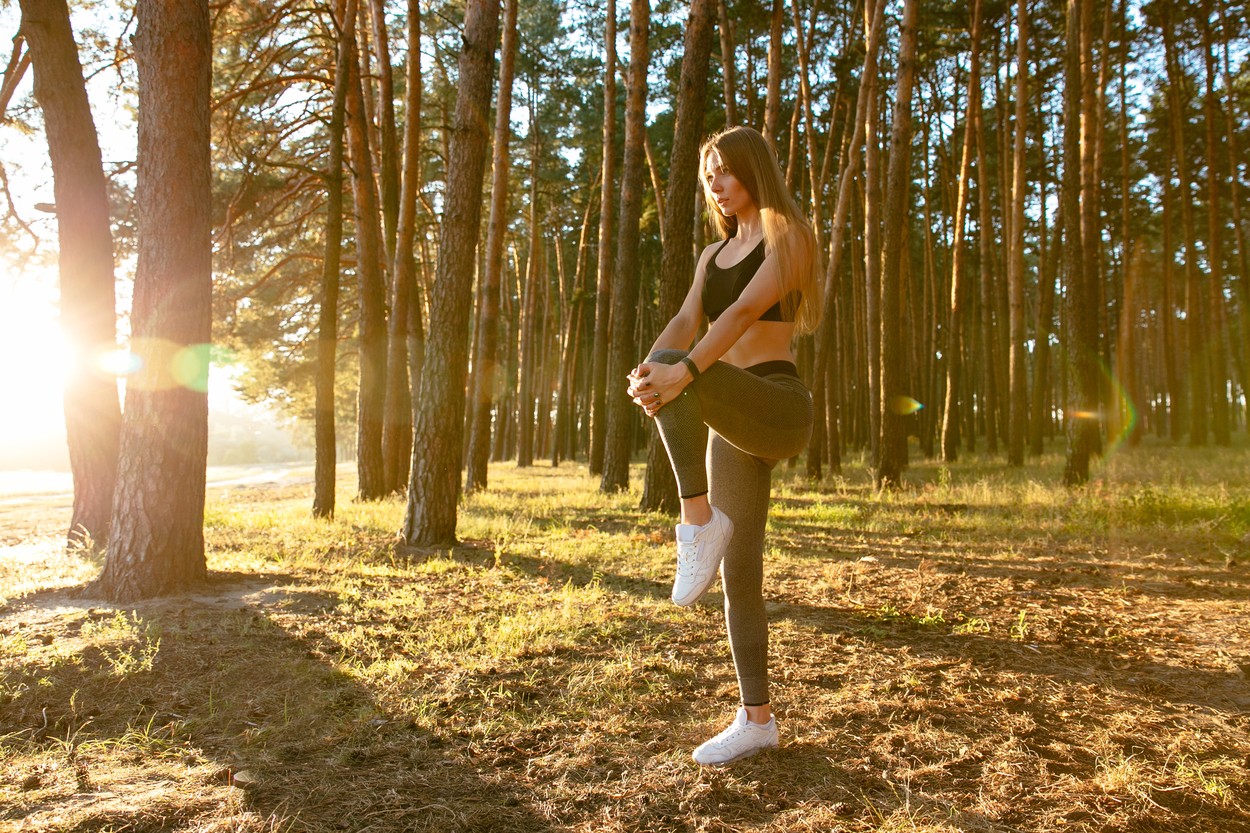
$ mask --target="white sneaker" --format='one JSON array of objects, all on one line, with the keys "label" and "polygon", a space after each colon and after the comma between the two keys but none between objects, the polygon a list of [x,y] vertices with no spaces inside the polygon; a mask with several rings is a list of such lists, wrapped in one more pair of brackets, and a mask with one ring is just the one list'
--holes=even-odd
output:
[{"label": "white sneaker", "polygon": [[739,707],[735,719],[729,727],[694,750],[692,757],[698,764],[706,766],[721,766],[755,754],[762,750],[778,747],[778,734],[775,717],[771,716],[768,723],[763,725],[750,722],[747,717],[746,708]]},{"label": "white sneaker", "polygon": [[676,525],[677,555],[677,568],[671,596],[673,602],[681,607],[694,604],[714,583],[721,562],[733,533],[733,525],[729,518],[719,509],[712,507],[713,518],[705,525],[680,524]]}]

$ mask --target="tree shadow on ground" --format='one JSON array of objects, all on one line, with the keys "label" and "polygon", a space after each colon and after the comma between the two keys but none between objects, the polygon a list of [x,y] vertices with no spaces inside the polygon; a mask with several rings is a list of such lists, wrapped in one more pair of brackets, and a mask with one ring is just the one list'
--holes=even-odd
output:
[{"label": "tree shadow on ground", "polygon": [[[0,711],[0,732],[9,766],[25,766],[18,783],[0,817],[28,831],[167,830],[229,818],[231,830],[268,830],[289,823],[292,830],[543,831],[555,829],[531,804],[533,797],[504,774],[475,767],[456,733],[430,733],[402,714],[391,714],[374,692],[337,667],[344,648],[325,637],[305,638],[286,627],[293,616],[313,617],[341,603],[335,594],[299,586],[295,578],[215,575],[202,593],[119,609],[60,591],[33,594],[12,605],[0,619],[0,629],[21,631],[30,642],[58,648],[21,667],[3,670],[8,701]],[[109,643],[81,636],[110,626],[123,636]],[[149,663],[123,661],[158,643]],[[158,783],[173,786],[164,790],[135,788]]]}]

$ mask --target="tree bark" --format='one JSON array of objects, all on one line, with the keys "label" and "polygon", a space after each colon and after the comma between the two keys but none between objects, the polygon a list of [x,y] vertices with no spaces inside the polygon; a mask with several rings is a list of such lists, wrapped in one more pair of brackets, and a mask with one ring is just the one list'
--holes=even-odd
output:
[{"label": "tree bark", "polygon": [[625,151],[620,204],[620,221],[613,281],[610,334],[611,340],[607,368],[607,429],[601,490],[605,492],[621,491],[628,486],[631,445],[631,420],[635,419],[634,407],[621,388],[629,371],[639,359],[635,337],[638,297],[638,279],[637,270],[642,189],[645,178],[645,151],[644,146],[647,69],[649,58],[649,0],[632,0],[630,19],[630,80],[627,97]]},{"label": "tree bark", "polygon": [[590,449],[588,469],[592,475],[602,473],[607,425],[607,409],[606,390],[612,290],[612,244],[616,218],[614,201],[616,97],[616,0],[607,0],[605,42],[604,87],[603,97],[604,107],[602,157],[601,201],[592,370]]},{"label": "tree bark", "polygon": [[727,7],[729,0],[718,0],[719,30],[722,58],[722,71],[725,105],[726,127],[734,126],[740,123],[737,110],[736,62],[732,26]]},{"label": "tree bark", "polygon": [[768,73],[763,136],[775,147],[780,116],[784,6],[784,0],[773,0],[770,18],[770,33],[767,57]]},{"label": "tree bark", "polygon": [[1094,77],[1090,63],[1092,59],[1092,0],[1068,0],[1068,47],[1065,83],[1065,197],[1067,201],[1065,238],[1067,283],[1068,317],[1065,342],[1070,372],[1074,382],[1064,409],[1067,437],[1064,482],[1071,487],[1088,482],[1090,459],[1098,444],[1100,383],[1097,360],[1098,348],[1096,297],[1096,251],[1091,239],[1098,233],[1093,184],[1094,128],[1093,119]]},{"label": "tree bark", "polygon": [[[813,437],[825,436],[832,469],[840,471],[840,442],[838,422],[843,399],[839,384],[829,381],[837,362],[833,355],[836,344],[838,299],[841,290],[839,283],[853,193],[860,165],[860,151],[866,142],[869,103],[864,91],[864,79],[875,78],[884,24],[884,0],[870,0],[865,5],[865,53],[860,90],[857,96],[855,122],[845,156],[834,213],[823,297],[821,324],[817,332],[813,374],[813,401],[817,422],[824,421],[824,432],[819,424],[814,428]],[[811,477],[820,478],[820,453],[813,454],[809,448],[807,473]]]},{"label": "tree bark", "polygon": [[1190,174],[1183,129],[1184,106],[1181,91],[1184,79],[1176,52],[1171,6],[1167,6],[1163,32],[1168,82],[1172,155],[1176,166],[1180,190],[1179,199],[1185,248],[1186,302],[1185,332],[1187,337],[1189,394],[1188,425],[1191,445],[1205,445],[1209,439],[1207,415],[1209,394],[1204,348],[1208,325],[1204,310],[1202,286],[1198,273]]},{"label": "tree bark", "polygon": [[440,291],[432,294],[429,336],[417,407],[407,509],[401,533],[405,542],[415,546],[450,546],[455,540],[468,364],[468,335],[480,218],[495,52],[499,37],[499,0],[468,0],[459,63],[458,87],[449,148],[445,210],[440,241],[436,281]]},{"label": "tree bark", "polygon": [[[693,0],[687,21],[676,109],[673,146],[668,183],[668,227],[665,234],[658,281],[659,321],[667,321],[677,314],[690,284],[694,266],[693,236],[697,196],[700,188],[699,146],[707,97],[707,78],[717,0]],[[651,430],[641,509],[675,513],[679,507],[676,485],[670,464],[657,432]]]},{"label": "tree bark", "polygon": [[1028,70],[1028,16],[1026,0],[1017,0],[1017,78],[1013,157],[1010,254],[1009,259],[1009,377],[1008,463],[1013,466],[1023,466],[1028,402],[1025,338],[1024,294],[1025,272],[1024,245],[1026,175],[1025,140],[1027,134]]},{"label": "tree bark", "polygon": [[470,492],[487,487],[491,439],[493,397],[498,367],[499,317],[504,245],[507,229],[510,166],[509,147],[511,136],[511,104],[517,46],[517,0],[505,0],[504,18],[492,159],[492,185],[484,268],[480,291],[476,336],[474,387],[472,403],[473,411],[465,490]]},{"label": "tree bark", "polygon": [[388,383],[383,430],[384,476],[387,493],[401,492],[405,485],[405,473],[410,462],[414,414],[413,405],[414,382],[419,379],[423,360],[424,332],[423,312],[416,272],[415,253],[416,218],[422,181],[422,160],[421,147],[423,84],[420,54],[421,16],[418,0],[408,0],[406,93],[402,167],[398,199],[398,212],[390,271],[392,279],[387,362]]},{"label": "tree bark", "polygon": [[384,256],[373,161],[369,138],[368,120],[358,62],[353,62],[348,89],[346,120],[348,147],[352,165],[357,259],[356,266],[359,301],[358,339],[359,379],[357,406],[357,457],[358,497],[364,500],[377,500],[387,495],[382,439],[385,410],[388,337],[385,277],[383,273]]},{"label": "tree bark", "polygon": [[1213,10],[1211,0],[1205,0],[1200,18],[1205,66],[1206,94],[1204,100],[1204,116],[1207,170],[1208,236],[1206,258],[1208,265],[1206,301],[1210,318],[1209,342],[1210,350],[1212,432],[1215,445],[1229,446],[1231,442],[1228,399],[1226,393],[1226,377],[1228,365],[1223,326],[1223,250],[1224,224],[1221,216],[1219,182],[1221,173],[1218,161],[1221,157],[1218,149],[1216,123],[1219,108],[1215,85],[1215,62],[1211,21]]},{"label": "tree bark", "polygon": [[22,29],[34,68],[34,95],[42,111],[52,167],[57,220],[61,328],[73,350],[73,363],[63,391],[66,434],[74,487],[73,506],[68,535],[68,544],[99,548],[107,542],[117,471],[121,417],[116,378],[97,369],[94,358],[116,347],[116,315],[113,249],[106,183],[99,144],[65,0],[22,0]]},{"label": "tree bark", "polygon": [[337,4],[338,42],[333,100],[329,130],[329,161],[325,176],[327,191],[325,255],[323,260],[321,301],[318,315],[317,360],[315,384],[315,459],[313,516],[321,518],[333,518],[336,501],[336,462],[335,385],[337,353],[339,276],[343,233],[344,138],[347,91],[351,76],[349,68],[354,60],[355,25],[357,0],[342,0]]},{"label": "tree bark", "polygon": [[139,239],[131,318],[133,351],[144,360],[143,368],[128,380],[121,436],[117,486],[106,563],[92,590],[121,603],[185,590],[206,578],[203,526],[207,448],[207,383],[212,284],[210,137],[211,40],[207,0],[138,0],[134,41],[139,90],[137,204]]},{"label": "tree bark", "polygon": [[880,399],[872,405],[881,413],[880,454],[873,478],[878,489],[893,489],[901,486],[907,451],[904,364],[902,337],[902,307],[905,230],[911,201],[910,148],[912,129],[911,106],[915,79],[918,0],[905,0],[900,43],[885,209],[884,254],[881,274],[880,327],[870,338],[880,339]]},{"label": "tree bark", "polygon": [[[981,99],[980,56],[981,0],[975,0],[970,34],[971,40],[967,111],[965,115],[965,131],[958,178],[951,260],[950,302],[948,336],[944,356],[947,366],[942,438],[943,460],[948,463],[957,461],[960,442],[962,359],[964,348],[964,323],[968,292],[967,281],[963,273],[967,205],[972,153],[977,140],[976,125],[980,117]],[[963,397],[963,407],[970,407],[970,397]]]}]

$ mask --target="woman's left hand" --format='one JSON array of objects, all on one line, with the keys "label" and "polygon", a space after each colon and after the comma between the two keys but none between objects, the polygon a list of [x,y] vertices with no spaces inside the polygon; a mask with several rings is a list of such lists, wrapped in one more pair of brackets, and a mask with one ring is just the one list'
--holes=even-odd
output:
[{"label": "woman's left hand", "polygon": [[681,364],[671,365],[655,362],[643,362],[631,371],[628,377],[630,383],[627,392],[636,404],[652,417],[666,404],[677,398],[688,384],[687,377],[690,372]]}]

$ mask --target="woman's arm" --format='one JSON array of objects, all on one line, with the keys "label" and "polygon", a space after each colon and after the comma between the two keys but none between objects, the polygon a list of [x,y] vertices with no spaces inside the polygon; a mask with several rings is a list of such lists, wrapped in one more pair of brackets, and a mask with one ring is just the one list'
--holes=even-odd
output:
[{"label": "woman's arm", "polygon": [[[701,373],[719,360],[766,311],[781,299],[777,259],[769,253],[739,298],[719,316],[688,356]],[[652,415],[661,405],[674,400],[695,377],[684,363],[672,365],[644,362],[631,373],[629,394]],[[656,346],[685,349],[693,338],[679,344],[663,342],[663,333]],[[658,399],[651,399],[656,392],[661,393]]]},{"label": "woman's arm", "polygon": [[695,266],[694,279],[679,311],[668,323],[658,336],[648,355],[662,349],[688,349],[694,341],[703,318],[702,295],[706,272],[706,263],[714,246],[707,246],[701,254]]}]

